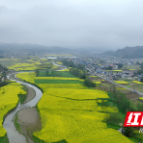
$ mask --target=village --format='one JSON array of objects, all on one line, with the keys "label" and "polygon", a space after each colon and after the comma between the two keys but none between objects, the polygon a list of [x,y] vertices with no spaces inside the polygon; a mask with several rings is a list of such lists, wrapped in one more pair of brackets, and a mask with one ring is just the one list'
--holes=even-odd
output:
[{"label": "village", "polygon": [[125,59],[109,56],[95,55],[97,56],[87,56],[81,57],[77,56],[77,58],[71,60],[77,65],[78,64],[83,64],[85,67],[86,72],[87,70],[88,75],[94,76],[97,75],[101,76],[108,80],[117,80],[132,79],[140,81],[142,81],[143,76],[142,72],[140,75],[138,72],[139,69],[140,71],[140,66],[143,62],[143,60],[142,58],[132,59]]}]

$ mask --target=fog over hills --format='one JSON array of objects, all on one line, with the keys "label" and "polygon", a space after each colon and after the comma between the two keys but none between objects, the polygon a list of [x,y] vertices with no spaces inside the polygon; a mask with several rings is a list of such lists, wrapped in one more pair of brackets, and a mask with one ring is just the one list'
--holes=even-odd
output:
[{"label": "fog over hills", "polygon": [[12,55],[14,56],[18,54],[21,55],[34,55],[45,54],[49,52],[68,52],[71,50],[69,49],[68,49],[60,47],[50,47],[41,45],[33,44],[29,44],[25,43],[27,44],[10,43],[0,43],[0,51],[4,53],[6,55]]},{"label": "fog over hills", "polygon": [[72,54],[83,53],[102,54],[101,53],[104,55],[110,55],[119,57],[124,58],[143,58],[143,46],[128,47],[122,48],[124,49],[119,49],[115,51],[106,51],[106,49],[102,48],[93,48],[89,47],[85,48],[67,48],[63,47],[53,46],[52,47],[43,45],[33,44],[23,43],[25,44],[13,43],[0,43],[0,55],[6,55],[15,56],[20,55],[18,56],[25,55],[43,55],[47,53],[68,53]]},{"label": "fog over hills", "polygon": [[101,53],[106,51],[106,49],[100,48],[93,48],[89,47],[85,48],[69,48],[54,46],[47,46],[35,44],[30,44],[26,43],[22,44],[16,43],[0,43],[0,49],[1,53],[3,53],[7,55],[9,54],[12,55],[18,54],[22,55],[20,54],[26,54],[24,53],[32,55],[40,54],[51,53],[53,52],[54,53],[68,53],[75,54],[81,52],[89,52],[97,54]]},{"label": "fog over hills", "polygon": [[110,55],[119,57],[124,58],[143,58],[143,46],[136,46],[134,47],[126,47],[122,49],[119,49],[114,52],[115,51],[108,51],[101,54],[107,55]]},{"label": "fog over hills", "polygon": [[132,46],[143,45],[143,39],[142,41],[143,33],[143,21],[142,17],[143,9],[142,10],[143,0],[59,0],[61,1],[53,0],[30,0],[30,2],[27,0],[22,1],[18,0],[0,0],[0,42],[11,43],[29,43],[33,44],[46,45],[51,47],[56,46],[68,48],[93,48],[97,47],[97,52],[101,47],[106,49],[106,52],[110,48],[114,50],[124,47],[127,45]]}]

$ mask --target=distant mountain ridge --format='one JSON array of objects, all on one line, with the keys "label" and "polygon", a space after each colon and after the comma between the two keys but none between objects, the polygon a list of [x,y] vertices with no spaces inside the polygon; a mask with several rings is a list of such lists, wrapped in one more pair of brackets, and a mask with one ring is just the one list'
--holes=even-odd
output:
[{"label": "distant mountain ridge", "polygon": [[33,44],[26,44],[10,43],[0,43],[0,51],[2,51],[6,54],[9,54],[14,55],[18,53],[20,54],[24,53],[23,54],[29,53],[28,54],[32,55],[43,53],[54,52],[52,51],[59,52],[66,52],[71,50],[71,49],[60,47],[50,47],[41,45]]},{"label": "distant mountain ridge", "polygon": [[0,51],[4,51],[3,52],[6,58],[7,57],[16,57],[27,56],[31,56],[42,55],[52,53],[58,54],[60,53],[65,54],[69,53],[70,54],[78,54],[78,53],[82,54],[86,54],[90,53],[94,54],[98,54],[103,52],[107,50],[106,49],[95,47],[97,48],[92,47],[82,48],[77,48],[79,47],[75,48],[74,47],[72,48],[67,48],[55,46],[50,46],[52,47],[41,45],[35,44],[23,43],[25,44],[13,43],[0,43]]},{"label": "distant mountain ridge", "polygon": [[118,50],[114,52],[112,51],[108,51],[101,54],[106,55],[116,56],[122,58],[143,58],[143,46],[137,46],[135,47],[126,47],[122,49],[118,49]]},{"label": "distant mountain ridge", "polygon": [[[16,57],[33,56],[42,56],[48,54],[74,54],[74,55],[79,54],[96,53],[100,53],[98,52],[101,51],[96,48],[77,48],[73,49],[71,48],[67,48],[55,46],[50,46],[52,47],[35,44],[31,44],[25,43],[26,44],[12,43],[0,43],[0,51],[2,53],[1,51],[3,51],[4,58],[5,57]],[[101,49],[102,52],[106,50]]]}]

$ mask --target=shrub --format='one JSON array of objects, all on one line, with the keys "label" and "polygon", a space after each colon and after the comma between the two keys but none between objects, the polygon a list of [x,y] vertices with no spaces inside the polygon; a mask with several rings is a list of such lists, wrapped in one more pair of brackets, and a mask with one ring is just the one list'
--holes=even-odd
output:
[{"label": "shrub", "polygon": [[88,78],[85,78],[84,83],[85,86],[90,87],[96,87],[96,83],[91,82]]}]

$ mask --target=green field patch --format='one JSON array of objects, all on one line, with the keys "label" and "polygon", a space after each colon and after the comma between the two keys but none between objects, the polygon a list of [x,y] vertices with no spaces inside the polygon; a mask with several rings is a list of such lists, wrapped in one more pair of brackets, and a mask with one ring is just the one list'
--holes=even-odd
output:
[{"label": "green field patch", "polygon": [[83,83],[81,81],[77,80],[48,80],[44,79],[46,80],[42,79],[36,79],[34,80],[36,84],[42,84],[43,83],[48,84],[46,83],[57,84],[55,83],[60,84],[58,83],[63,84],[76,84]]},{"label": "green field patch", "polygon": [[67,71],[54,71],[55,73],[55,75],[52,75],[52,72],[49,72],[49,75],[46,75],[46,70],[40,70],[38,76],[39,77],[48,77],[52,76],[57,77],[71,77],[75,78],[77,76],[74,76],[74,75]]}]

